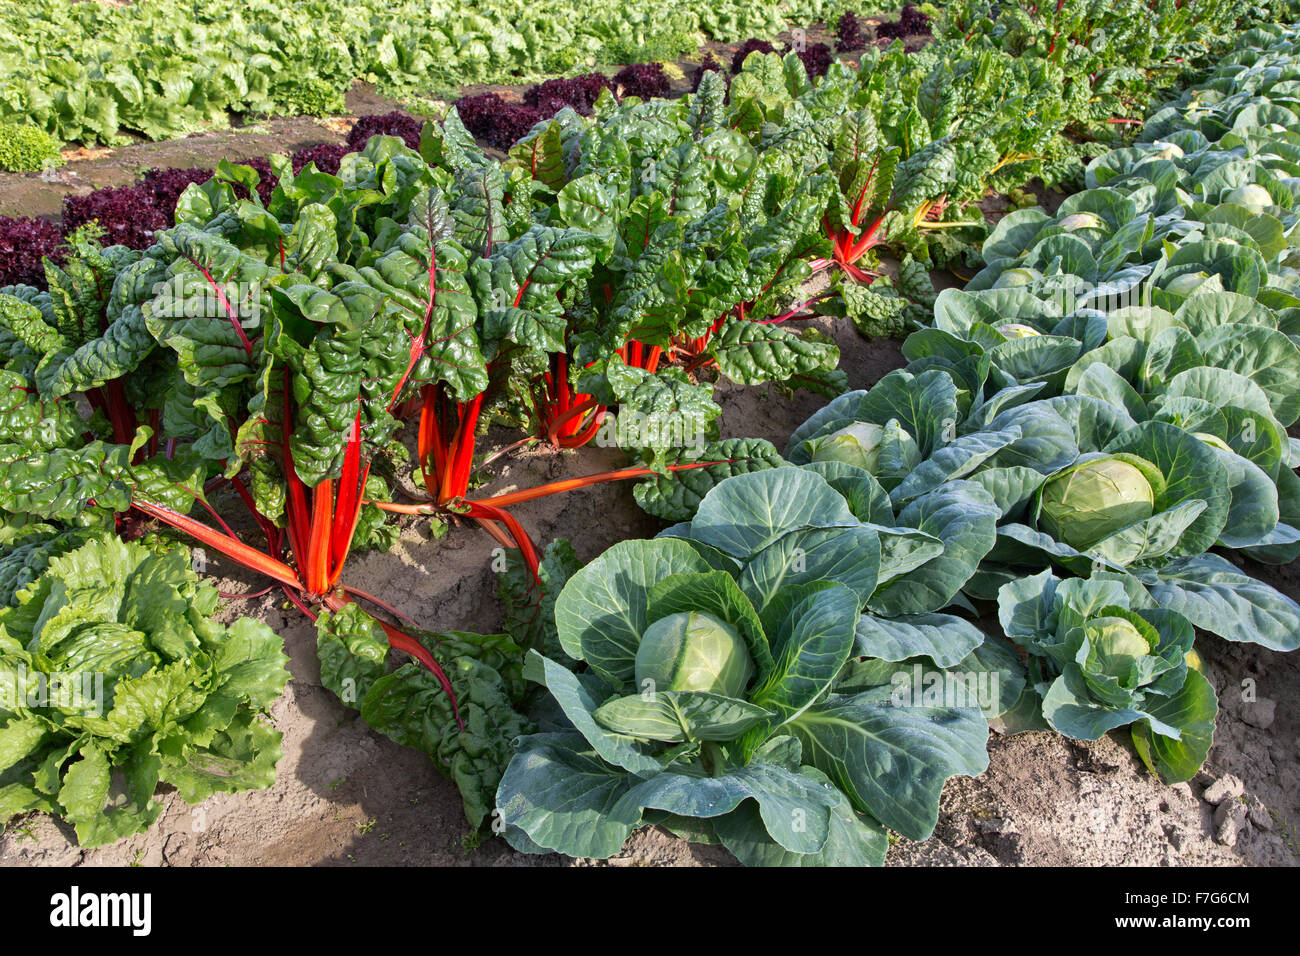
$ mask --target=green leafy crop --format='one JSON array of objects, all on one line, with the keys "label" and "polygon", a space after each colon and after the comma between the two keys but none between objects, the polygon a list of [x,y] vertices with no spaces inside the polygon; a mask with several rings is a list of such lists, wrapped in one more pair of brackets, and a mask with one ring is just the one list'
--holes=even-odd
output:
[{"label": "green leafy crop", "polygon": [[1094,740],[1111,729],[1131,724],[1134,744],[1142,760],[1167,783],[1182,782],[1194,776],[1208,755],[1218,703],[1212,684],[1192,665],[1194,633],[1191,623],[1178,613],[1157,606],[1142,589],[1123,577],[1100,573],[1088,579],[1058,580],[1049,570],[1004,585],[998,596],[1000,622],[1009,637],[1028,650],[1033,681],[1024,694],[1041,701],[1042,718],[1055,730],[1074,739]]},{"label": "green leafy crop", "polygon": [[39,171],[49,166],[60,166],[63,162],[58,141],[43,130],[32,126],[0,121],[0,170],[15,172]]},{"label": "green leafy crop", "polygon": [[[766,470],[725,479],[704,496],[693,519],[652,540],[620,542],[569,578],[554,605],[560,656],[529,655],[524,676],[545,686],[563,714],[520,743],[496,794],[507,838],[517,849],[600,857],[616,854],[633,829],[657,823],[694,840],[721,843],[749,865],[876,865],[887,849],[882,825],[919,840],[932,832],[943,782],[951,775],[980,773],[985,765],[986,717],[999,715],[1023,689],[1023,673],[1015,656],[954,615],[941,613],[992,544],[995,512],[986,492],[958,482],[895,513],[883,488],[864,470],[833,462]],[[905,692],[915,671],[951,681],[996,671],[1002,692],[990,699],[928,700]]]},{"label": "green leafy crop", "polygon": [[414,662],[391,666],[388,641],[375,621],[352,605],[334,614],[324,613],[318,621],[318,645],[323,683],[350,707],[357,709],[370,727],[399,743],[426,752],[440,771],[458,786],[469,825],[476,828],[492,814],[495,790],[511,753],[511,740],[534,729],[520,711],[525,689],[521,671],[523,650],[506,635],[480,635],[463,632],[419,633],[418,637],[443,664],[460,707],[459,720],[450,696],[428,670]]},{"label": "green leafy crop", "polygon": [[3,0],[0,4],[0,120],[30,123],[65,141],[115,143],[123,130],[160,140],[229,124],[231,114],[260,114],[285,110],[315,114],[340,108],[337,95],[357,80],[373,83],[389,96],[444,95],[471,83],[522,83],[550,74],[605,64],[671,59],[696,50],[703,35],[725,42],[775,34],[790,24],[807,25],[820,19],[823,0],[798,0],[776,7],[754,0],[647,0],[638,4],[597,7],[569,0],[473,0],[447,5],[408,0],[356,0],[345,5],[329,0],[283,3],[266,0],[140,0],[125,6],[103,3],[69,5],[61,0]]},{"label": "green leafy crop", "polygon": [[277,108],[289,115],[300,115],[323,116],[344,112],[346,108],[344,92],[334,84],[326,80],[314,77],[310,77],[279,87],[273,94]]},{"label": "green leafy crop", "polygon": [[214,793],[270,787],[281,752],[280,733],[267,724],[265,713],[289,680],[281,639],[266,626],[245,617],[226,627],[212,620],[219,598],[212,584],[198,580],[185,548],[152,548],[102,535],[52,559],[39,579],[17,593],[14,604],[0,610],[0,820],[30,810],[45,810],[73,823],[82,846],[103,845],[147,828],[164,809],[153,796],[158,783],[172,784],[188,803],[198,803]]}]

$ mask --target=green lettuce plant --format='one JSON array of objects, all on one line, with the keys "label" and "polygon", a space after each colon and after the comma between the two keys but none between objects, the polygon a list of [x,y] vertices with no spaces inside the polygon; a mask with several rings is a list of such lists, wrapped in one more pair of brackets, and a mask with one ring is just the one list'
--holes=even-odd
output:
[{"label": "green lettuce plant", "polygon": [[61,816],[74,826],[82,846],[104,845],[148,828],[164,809],[153,793],[160,782],[170,784],[192,805],[215,793],[265,788],[273,784],[282,736],[266,722],[267,711],[289,678],[281,638],[264,625],[243,617],[227,627],[212,620],[219,599],[214,585],[200,580],[184,547],[151,547],[102,534],[52,558],[41,577],[17,592],[11,605],[0,610],[0,819],[37,809]]},{"label": "green lettuce plant", "polygon": [[0,123],[0,170],[12,172],[26,172],[39,171],[47,167],[63,165],[59,142],[42,129],[24,124]]}]

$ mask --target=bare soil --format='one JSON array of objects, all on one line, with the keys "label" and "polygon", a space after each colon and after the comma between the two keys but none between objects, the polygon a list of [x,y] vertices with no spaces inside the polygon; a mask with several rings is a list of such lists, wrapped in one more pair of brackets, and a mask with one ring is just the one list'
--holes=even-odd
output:
[{"label": "bare soil", "polygon": [[[934,837],[921,844],[899,838],[889,852],[890,865],[1296,865],[1300,806],[1300,657],[1207,638],[1201,648],[1222,705],[1207,770],[1192,783],[1166,788],[1143,767],[1123,732],[1086,745],[1043,732],[991,739],[988,772],[948,783]],[[499,839],[469,833],[456,788],[441,777],[427,757],[377,735],[321,685],[313,626],[280,596],[268,595],[229,603],[225,616],[251,615],[284,636],[293,678],[271,714],[285,741],[276,784],[266,791],[216,796],[193,808],[173,792],[162,793],[165,811],[152,831],[94,851],[78,848],[71,828],[42,814],[13,821],[0,836],[0,865],[460,865],[541,866],[575,865],[564,857],[518,855]],[[492,560],[495,541],[474,527],[458,527],[436,541],[426,526],[408,521],[394,551],[354,556],[347,573],[348,584],[379,595],[428,628],[491,631],[502,625]],[[240,158],[343,140],[352,119],[277,118],[255,126],[82,154],[51,176],[0,174],[0,215],[58,215],[63,194],[130,182],[150,166],[213,166],[220,157]],[[629,485],[604,485],[519,506],[517,515],[539,543],[567,536],[585,561],[623,538],[653,536],[663,525],[636,508]],[[815,395],[724,384],[718,387],[724,437],[764,437],[782,449],[791,430],[824,403]],[[484,489],[489,494],[623,465],[617,452],[590,447],[566,454],[537,449],[513,455]],[[635,834],[618,857],[576,865],[735,865],[720,848],[691,845],[652,828]],[[847,322],[817,321],[837,341],[852,388],[867,387],[904,362],[895,341],[865,341]],[[1215,808],[1201,796],[1209,783],[1227,773],[1239,778],[1255,809],[1232,844],[1216,841]],[[253,593],[265,586],[241,569],[215,559],[207,569],[223,591]],[[1300,568],[1253,566],[1250,571],[1300,601]],[[397,105],[360,85],[348,97],[354,115],[385,112]],[[494,429],[480,445],[486,452],[506,445],[518,436]],[[689,87],[689,61],[674,84]],[[725,64],[731,51],[712,45]],[[517,95],[522,88],[491,87]]]}]

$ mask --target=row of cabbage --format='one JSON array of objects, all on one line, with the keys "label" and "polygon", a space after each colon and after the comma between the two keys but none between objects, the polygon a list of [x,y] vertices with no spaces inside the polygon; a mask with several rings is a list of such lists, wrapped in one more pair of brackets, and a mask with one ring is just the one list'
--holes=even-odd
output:
[{"label": "row of cabbage", "polygon": [[[1088,167],[1089,189],[1071,196],[1054,215],[1035,208],[1005,217],[983,248],[988,265],[965,289],[938,296],[933,327],[912,334],[903,347],[910,364],[867,390],[842,394],[796,430],[785,452],[788,465],[724,480],[705,495],[691,518],[652,540],[619,543],[572,577],[557,599],[549,650],[529,655],[525,675],[547,686],[559,714],[543,733],[523,739],[497,794],[509,841],[519,849],[608,857],[636,827],[657,823],[689,839],[723,844],[747,864],[879,863],[888,848],[884,828],[921,840],[933,830],[944,779],[985,769],[987,730],[1048,729],[1084,741],[1127,726],[1138,756],[1167,783],[1192,778],[1211,746],[1218,701],[1194,647],[1198,631],[1283,651],[1300,647],[1300,606],[1229,559],[1291,561],[1300,550],[1295,522],[1300,444],[1286,434],[1300,412],[1296,238],[1298,34],[1274,29],[1251,31],[1214,70],[1149,119],[1139,144],[1107,154]],[[981,613],[995,604],[1001,633]]]}]

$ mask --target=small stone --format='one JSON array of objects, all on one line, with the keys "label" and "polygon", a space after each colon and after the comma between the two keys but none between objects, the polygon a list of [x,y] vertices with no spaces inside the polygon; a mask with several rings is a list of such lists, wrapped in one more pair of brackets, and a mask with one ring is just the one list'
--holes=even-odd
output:
[{"label": "small stone", "polygon": [[1235,845],[1241,832],[1247,824],[1247,807],[1241,800],[1231,799],[1220,804],[1214,815],[1215,832],[1214,838],[1217,843],[1230,847]]},{"label": "small stone", "polygon": [[1274,825],[1272,817],[1264,803],[1256,796],[1252,794],[1246,797],[1246,804],[1248,816],[1251,823],[1260,830],[1271,831]]},{"label": "small stone", "polygon": [[1179,830],[1174,830],[1168,835],[1169,843],[1173,850],[1181,852],[1184,846],[1186,837],[1183,831]]},{"label": "small stone", "polygon": [[1241,796],[1244,791],[1244,785],[1239,778],[1231,774],[1226,774],[1206,788],[1202,795],[1207,802],[1214,805],[1218,805],[1229,799]]},{"label": "small stone", "polygon": [[1242,719],[1248,724],[1257,728],[1265,730],[1272,726],[1275,718],[1276,702],[1270,698],[1260,697],[1255,701],[1244,705],[1242,709]]}]

